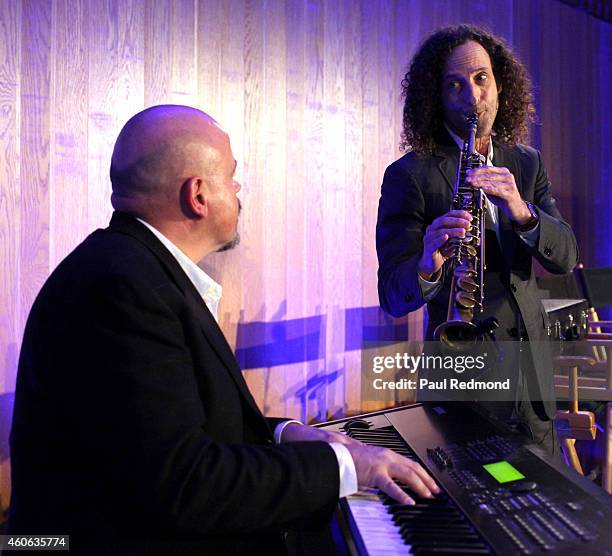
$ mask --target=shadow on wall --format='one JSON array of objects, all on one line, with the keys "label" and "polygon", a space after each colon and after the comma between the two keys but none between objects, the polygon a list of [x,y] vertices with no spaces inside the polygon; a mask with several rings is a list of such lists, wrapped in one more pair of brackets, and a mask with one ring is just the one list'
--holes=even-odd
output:
[{"label": "shadow on wall", "polygon": [[[302,410],[301,420],[305,422],[308,421],[312,424],[334,419],[344,417],[344,409],[339,409],[337,413],[333,415],[328,415],[327,410],[326,395],[328,387],[344,376],[344,370],[325,371],[318,373],[306,381],[306,384],[298,388],[290,388],[283,396],[283,400],[298,399]],[[314,415],[307,418],[306,410],[309,404],[307,402],[317,401],[314,407],[318,408]]]},{"label": "shadow on wall", "polygon": [[[240,322],[237,329],[236,348],[236,357],[242,370],[264,369],[265,385],[263,389],[267,392],[270,375],[267,370],[276,366],[303,363],[309,363],[308,379],[288,387],[283,395],[283,401],[294,400],[302,409],[302,420],[307,420],[306,409],[318,408],[316,416],[311,415],[308,420],[318,422],[345,416],[342,409],[330,416],[326,414],[328,408],[326,401],[328,390],[344,380],[346,368],[334,364],[334,354],[326,354],[327,328],[333,320],[324,314],[301,318],[283,320],[286,310],[286,300],[279,307],[269,322],[262,321]],[[395,319],[385,313],[378,306],[350,308],[344,311],[344,352],[362,350],[364,342],[388,341],[402,341],[408,339],[408,327],[405,319]]]},{"label": "shadow on wall", "polygon": [[383,311],[380,307],[376,306],[367,307],[351,308],[345,311],[345,351],[361,350],[363,346],[363,342],[385,342],[402,341],[408,339],[408,326],[405,318],[396,319]]},{"label": "shadow on wall", "polygon": [[[316,360],[325,357],[325,330],[326,320],[325,315],[317,315],[310,317],[269,322],[256,321],[238,324],[236,344],[236,357],[242,369],[248,369],[277,366]],[[286,314],[282,307],[287,305],[284,301],[276,315]]]},{"label": "shadow on wall", "polygon": [[[310,317],[269,322],[257,321],[238,324],[236,346],[236,357],[243,370],[269,367],[310,361],[326,358],[326,315],[315,315]],[[361,350],[363,342],[382,341],[397,341],[409,339],[406,321],[402,319],[395,319],[382,311],[378,306],[351,308],[345,310],[345,351]],[[283,302],[275,315],[281,316],[286,313],[286,302]]]}]

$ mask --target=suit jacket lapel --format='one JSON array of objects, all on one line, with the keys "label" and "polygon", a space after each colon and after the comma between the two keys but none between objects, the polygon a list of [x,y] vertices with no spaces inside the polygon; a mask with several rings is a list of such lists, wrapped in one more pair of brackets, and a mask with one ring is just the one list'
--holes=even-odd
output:
[{"label": "suit jacket lapel", "polygon": [[198,315],[203,333],[225,366],[248,403],[257,414],[262,415],[249,390],[233,353],[217,322],[206,305],[200,294],[180,266],[178,262],[174,257],[145,226],[129,215],[119,212],[115,212],[112,217],[110,227],[116,230],[131,235],[146,245],[157,257],[172,277],[179,288],[185,295],[190,305],[199,307]]},{"label": "suit jacket lapel", "polygon": [[[499,234],[501,249],[504,256],[504,265],[508,271],[511,269],[518,238],[514,232],[512,224],[509,219],[505,216],[501,210],[498,210]],[[493,160],[494,166],[508,168],[514,177],[520,194],[521,192],[521,175],[520,166],[517,160],[507,148],[494,142],[494,153]]]},{"label": "suit jacket lapel", "polygon": [[454,192],[454,185],[457,177],[457,173],[459,158],[459,149],[448,135],[448,139],[453,143],[451,145],[446,141],[438,146],[433,155],[439,159],[437,165],[447,185],[451,192]]}]

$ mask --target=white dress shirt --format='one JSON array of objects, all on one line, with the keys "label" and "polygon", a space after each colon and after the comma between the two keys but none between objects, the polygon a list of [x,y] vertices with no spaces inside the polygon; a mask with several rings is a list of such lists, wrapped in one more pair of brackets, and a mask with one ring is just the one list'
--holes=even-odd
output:
[{"label": "white dress shirt", "polygon": [[203,270],[194,262],[179,248],[158,230],[144,220],[136,218],[149,229],[170,252],[177,261],[203,299],[208,308],[218,322],[218,308],[222,293],[222,286],[216,282]]},{"label": "white dress shirt", "polygon": [[[196,264],[177,246],[158,230],[144,220],[137,218],[141,223],[147,227],[172,254],[195,287],[214,317],[218,322],[218,307],[222,293],[222,286],[216,282]],[[334,451],[338,461],[340,482],[339,497],[344,497],[354,493],[358,490],[358,484],[355,466],[351,454],[345,446],[337,442],[329,442],[330,446]],[[276,426],[274,433],[275,443],[280,443],[283,429],[290,423],[294,422],[299,424],[303,424],[296,420],[287,420]]]}]

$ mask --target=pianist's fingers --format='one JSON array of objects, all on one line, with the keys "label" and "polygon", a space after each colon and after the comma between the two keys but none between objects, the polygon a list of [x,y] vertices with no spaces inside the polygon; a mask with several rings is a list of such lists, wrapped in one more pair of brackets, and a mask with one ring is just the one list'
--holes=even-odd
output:
[{"label": "pianist's fingers", "polygon": [[432,497],[434,493],[439,493],[439,489],[435,483],[421,466],[416,462],[407,459],[397,454],[392,453],[395,460],[390,467],[390,474],[394,480],[398,480],[404,483],[416,494],[423,497]]},{"label": "pianist's fingers", "polygon": [[412,461],[406,459],[401,456],[398,456],[403,460],[409,462],[412,467],[413,471],[419,476],[425,485],[429,490],[435,494],[439,494],[440,490],[435,481],[427,472],[418,462]]},{"label": "pianist's fingers", "polygon": [[355,465],[359,486],[376,487],[401,503],[409,504],[414,502],[400,487],[392,481],[398,480],[404,483],[419,496],[428,497],[440,491],[434,481],[418,463],[403,457],[388,449],[362,444],[347,444]]},{"label": "pianist's fingers", "polygon": [[392,498],[398,502],[402,504],[409,505],[415,505],[415,500],[406,493],[390,478],[387,483],[378,487],[382,491]]}]

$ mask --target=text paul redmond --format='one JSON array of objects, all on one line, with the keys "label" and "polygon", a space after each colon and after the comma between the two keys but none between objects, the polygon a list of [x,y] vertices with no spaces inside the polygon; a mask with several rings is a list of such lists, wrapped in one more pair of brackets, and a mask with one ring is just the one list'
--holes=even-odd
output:
[{"label": "text paul redmond", "polygon": [[[410,355],[406,353],[396,353],[395,355],[383,356],[375,356],[372,361],[372,372],[380,374],[387,370],[401,371],[413,374],[419,369],[431,371],[439,371],[443,375],[445,371],[460,374],[466,371],[483,371],[486,364],[486,355],[471,356],[467,355]],[[381,377],[373,379],[372,386],[376,390],[511,390],[510,379],[502,380],[486,380],[445,377],[434,380],[430,378],[396,378],[392,380],[386,380]]]}]

